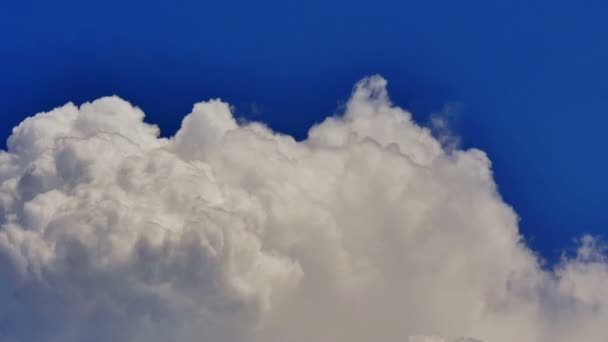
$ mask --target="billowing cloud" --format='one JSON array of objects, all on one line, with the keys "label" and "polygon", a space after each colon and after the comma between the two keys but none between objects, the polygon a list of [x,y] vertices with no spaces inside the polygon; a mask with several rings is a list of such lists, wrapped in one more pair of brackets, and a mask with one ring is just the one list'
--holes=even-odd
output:
[{"label": "billowing cloud", "polygon": [[428,130],[413,123],[410,113],[390,103],[384,78],[372,77],[358,82],[344,112],[311,128],[307,139],[300,142],[272,131],[260,123],[237,123],[228,104],[219,100],[197,103],[173,138],[160,138],[158,127],[143,122],[144,112],[117,97],[103,98],[79,107],[71,104],[28,118],[15,128],[8,141],[8,150],[0,154],[0,341],[71,341],[348,342],[387,341],[431,342],[464,341],[509,342],[606,341],[608,318],[608,267],[598,241],[584,236],[577,256],[565,259],[552,270],[544,270],[519,236],[516,213],[502,200],[493,180],[489,158],[480,150],[444,149]]}]

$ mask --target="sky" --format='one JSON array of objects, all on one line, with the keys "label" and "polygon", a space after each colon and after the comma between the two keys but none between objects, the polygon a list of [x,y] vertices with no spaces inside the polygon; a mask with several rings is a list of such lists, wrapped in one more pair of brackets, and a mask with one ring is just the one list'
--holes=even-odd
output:
[{"label": "sky", "polygon": [[78,103],[114,93],[145,109],[148,121],[158,124],[166,136],[174,133],[193,102],[217,96],[234,104],[239,115],[264,122],[279,131],[303,138],[309,126],[332,114],[346,100],[353,83],[365,76],[380,74],[388,80],[394,102],[410,110],[421,124],[427,123],[430,114],[448,112],[454,132],[460,136],[464,147],[477,147],[489,153],[502,196],[520,213],[522,230],[532,246],[549,259],[555,259],[582,231],[602,236],[608,224],[604,210],[608,184],[604,179],[608,166],[603,140],[607,103],[606,90],[608,48],[602,38],[608,33],[605,2],[545,1],[377,1],[373,3],[359,1],[309,2],[281,1],[243,2],[222,1],[188,2],[44,2],[8,0],[0,5],[0,34],[2,39],[0,71],[0,136],[5,140],[14,126],[26,117],[71,101]]},{"label": "sky", "polygon": [[216,341],[239,342],[280,341],[533,342],[604,341],[608,310],[608,265],[605,254],[608,157],[603,142],[607,123],[608,36],[607,3],[600,1],[244,1],[4,1],[0,2],[0,303],[0,342],[43,341]]}]

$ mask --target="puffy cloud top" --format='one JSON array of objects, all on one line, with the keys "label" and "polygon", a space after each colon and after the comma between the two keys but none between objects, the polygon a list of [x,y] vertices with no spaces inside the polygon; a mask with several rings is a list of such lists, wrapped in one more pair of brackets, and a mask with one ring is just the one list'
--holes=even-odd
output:
[{"label": "puffy cloud top", "polygon": [[584,236],[576,256],[565,259],[552,270],[543,270],[534,254],[525,246],[518,231],[516,214],[500,197],[493,179],[490,161],[481,150],[444,149],[427,129],[413,123],[410,113],[390,103],[384,79],[376,75],[358,82],[344,112],[312,127],[306,140],[299,142],[255,122],[238,124],[227,104],[219,100],[197,103],[173,138],[160,138],[158,127],[143,122],[144,112],[117,97],[108,97],[78,106],[71,104],[28,118],[12,131],[6,151],[0,151],[0,319],[0,341],[213,341],[242,342],[285,341],[355,342],[378,341],[441,342],[447,341],[536,342],[575,341],[606,342],[608,318],[608,268],[599,241]]}]

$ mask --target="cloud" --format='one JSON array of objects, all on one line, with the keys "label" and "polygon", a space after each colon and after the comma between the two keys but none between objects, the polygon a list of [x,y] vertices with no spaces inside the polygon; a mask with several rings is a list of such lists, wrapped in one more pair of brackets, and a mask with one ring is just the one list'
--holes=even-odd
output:
[{"label": "cloud", "polygon": [[440,112],[431,114],[429,118],[429,126],[433,133],[433,135],[441,144],[444,150],[450,152],[460,148],[461,144],[461,137],[454,133],[452,126],[453,122],[459,115],[462,110],[462,104],[458,103],[454,103],[444,106]]},{"label": "cloud", "polygon": [[173,138],[161,138],[157,127],[143,122],[144,112],[117,97],[108,97],[78,106],[71,104],[28,118],[15,128],[8,141],[8,151],[0,151],[0,333],[1,341],[216,341],[239,342],[290,341],[294,342],[433,341],[543,342],[566,341],[604,342],[608,312],[608,269],[600,243],[591,237],[582,238],[579,252],[548,271],[541,268],[535,255],[521,240],[515,212],[502,200],[493,180],[490,159],[480,150],[445,149],[429,130],[414,123],[409,113],[389,102],[385,79],[375,75],[356,84],[344,111],[311,128],[307,139],[299,142],[255,122],[237,123],[228,104],[218,99],[197,103]]}]

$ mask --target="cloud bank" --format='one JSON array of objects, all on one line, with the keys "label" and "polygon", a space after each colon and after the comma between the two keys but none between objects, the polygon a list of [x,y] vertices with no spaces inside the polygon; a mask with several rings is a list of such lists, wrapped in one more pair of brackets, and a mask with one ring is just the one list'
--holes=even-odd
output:
[{"label": "cloud bank", "polygon": [[304,142],[272,131],[259,122],[237,123],[228,104],[219,100],[197,103],[173,138],[161,138],[157,127],[143,122],[144,112],[118,97],[106,97],[78,107],[71,104],[25,119],[10,135],[7,150],[0,153],[0,341],[70,341],[349,342],[388,341],[430,342],[465,341],[505,342],[606,341],[608,318],[608,267],[598,241],[584,236],[577,254],[548,271],[542,269],[536,256],[524,244],[518,230],[516,213],[501,199],[492,176],[491,163],[481,150],[444,149],[427,129],[413,123],[410,113],[390,103],[384,79],[375,75],[356,84],[344,112],[311,128]]}]

